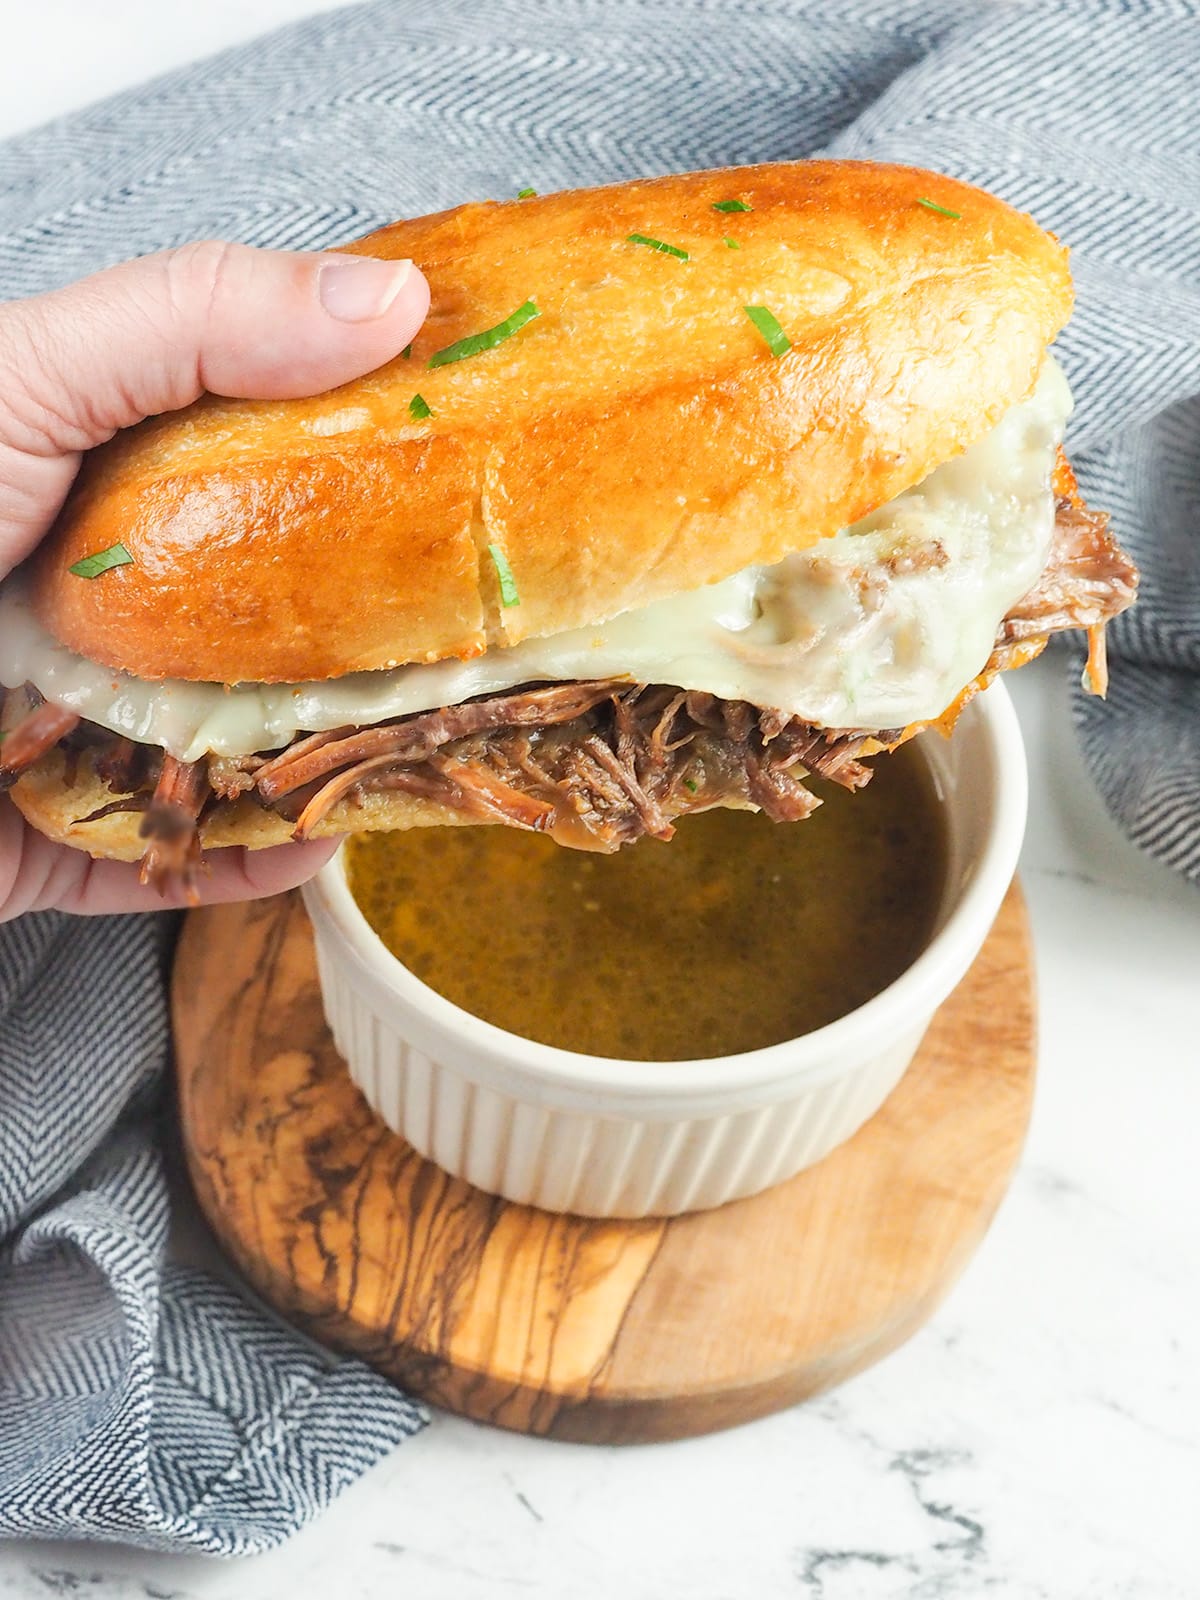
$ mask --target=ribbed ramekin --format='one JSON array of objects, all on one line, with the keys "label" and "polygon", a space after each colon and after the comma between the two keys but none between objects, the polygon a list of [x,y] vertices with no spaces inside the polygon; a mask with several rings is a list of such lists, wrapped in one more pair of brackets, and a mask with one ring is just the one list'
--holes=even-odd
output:
[{"label": "ribbed ramekin", "polygon": [[326,1015],[353,1079],[379,1116],[424,1156],[479,1188],[549,1210],[631,1219],[705,1209],[760,1191],[815,1163],[852,1135],[881,1105],[906,1069],[934,1012],[961,979],[983,943],[1015,869],[1025,821],[1027,777],[1019,728],[1004,686],[997,684],[967,707],[951,741],[929,733],[920,740],[946,805],[949,833],[948,877],[935,933],[923,953],[894,983],[857,1010],[806,1036],[764,1049],[701,1061],[645,1062],[584,1056],[525,1040],[472,1016],[431,990],[392,956],[372,930],[348,890],[341,851],[306,888]]}]

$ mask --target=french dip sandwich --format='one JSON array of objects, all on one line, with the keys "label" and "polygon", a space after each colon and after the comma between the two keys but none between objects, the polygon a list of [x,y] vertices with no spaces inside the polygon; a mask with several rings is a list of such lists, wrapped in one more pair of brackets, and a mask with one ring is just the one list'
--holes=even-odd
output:
[{"label": "french dip sandwich", "polygon": [[1066,251],[1032,221],[986,193],[926,171],[865,163],[811,162],[723,170],[462,208],[385,228],[348,249],[418,263],[432,284],[432,311],[412,347],[379,371],[317,398],[264,403],[211,399],[148,422],[90,453],[52,535],[0,591],[0,680],[6,688],[0,783],[37,829],[94,855],[143,861],[143,875],[161,884],[193,877],[202,847],[265,846],[296,837],[451,823],[497,823],[546,831],[564,845],[609,851],[646,835],[667,838],[678,815],[725,804],[796,820],[811,812],[810,773],[856,789],[870,776],[863,759],[955,714],[997,672],[1032,658],[1056,629],[1088,630],[1090,687],[1104,691],[1103,625],[1132,600],[1137,576],[1099,513],[1084,507],[1060,446],[1072,399],[1049,347],[1072,307]]}]

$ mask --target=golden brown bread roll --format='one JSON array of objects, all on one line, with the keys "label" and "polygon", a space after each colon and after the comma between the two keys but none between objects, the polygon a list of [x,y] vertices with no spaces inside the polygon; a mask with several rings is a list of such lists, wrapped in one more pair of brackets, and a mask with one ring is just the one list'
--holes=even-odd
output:
[{"label": "golden brown bread roll", "polygon": [[[1066,252],[1030,219],[981,191],[910,167],[812,161],[702,173],[497,204],[475,204],[387,228],[348,248],[387,258],[412,257],[431,280],[432,310],[408,357],[316,399],[248,403],[208,398],[180,413],[151,420],[90,454],[75,493],[33,568],[35,610],[48,630],[82,656],[147,677],[288,682],[458,655],[580,626],[779,557],[848,525],[971,444],[1031,388],[1047,346],[1071,310]],[[495,324],[532,299],[540,315],[486,355],[430,369],[435,352]],[[135,559],[95,584],[70,578],[69,565],[120,540]],[[784,328],[792,348],[776,361],[742,309],[764,304]],[[489,543],[503,550],[522,604],[502,607]],[[687,262],[627,239],[632,232],[688,252]],[[408,403],[419,392],[434,415],[414,421]],[[713,206],[733,198],[751,209],[724,213]]]}]

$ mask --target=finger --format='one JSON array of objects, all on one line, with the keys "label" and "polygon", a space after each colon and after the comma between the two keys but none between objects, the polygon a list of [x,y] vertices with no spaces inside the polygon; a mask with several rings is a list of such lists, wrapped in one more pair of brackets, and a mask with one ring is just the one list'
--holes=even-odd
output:
[{"label": "finger", "polygon": [[428,287],[413,263],[350,255],[283,252],[209,241],[130,261],[52,293],[0,307],[0,328],[6,353],[0,381],[0,400],[24,406],[31,447],[72,452],[92,446],[144,417],[185,406],[206,390],[222,395],[270,399],[305,395],[331,388],[382,364],[410,343],[428,308]]},{"label": "finger", "polygon": [[428,285],[411,262],[378,260],[367,256],[270,251],[207,241],[129,262],[50,294],[0,305],[0,561],[7,567],[22,559],[56,513],[78,465],[78,454],[147,416],[182,407],[206,390],[227,396],[273,399],[311,394],[337,386],[394,358],[412,339],[428,310]]},{"label": "finger", "polygon": [[[28,826],[8,800],[0,800],[0,922],[28,911],[54,908],[85,915],[180,908],[191,903],[181,888],[164,894],[140,882],[137,864],[93,859],[82,851],[52,842]],[[288,890],[306,881],[333,855],[339,841],[324,839],[254,851],[235,848],[208,851],[197,881],[198,903],[205,904],[260,898]]]}]

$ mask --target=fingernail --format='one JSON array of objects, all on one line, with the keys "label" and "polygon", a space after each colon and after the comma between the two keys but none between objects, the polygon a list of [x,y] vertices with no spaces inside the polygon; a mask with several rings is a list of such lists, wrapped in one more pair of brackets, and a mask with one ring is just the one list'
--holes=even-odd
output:
[{"label": "fingernail", "polygon": [[367,257],[344,256],[332,258],[321,266],[318,276],[318,294],[324,309],[337,320],[353,323],[374,319],[384,314],[391,305],[412,271],[412,261],[383,261]]}]

